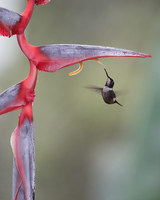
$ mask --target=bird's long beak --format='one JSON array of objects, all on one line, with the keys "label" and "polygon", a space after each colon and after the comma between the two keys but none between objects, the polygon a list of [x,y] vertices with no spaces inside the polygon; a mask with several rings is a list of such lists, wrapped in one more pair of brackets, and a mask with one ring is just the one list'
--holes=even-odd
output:
[{"label": "bird's long beak", "polygon": [[114,102],[121,106],[124,106],[121,104],[117,101]]},{"label": "bird's long beak", "polygon": [[110,78],[105,68],[104,69],[104,70],[106,74],[106,75],[110,80]]}]

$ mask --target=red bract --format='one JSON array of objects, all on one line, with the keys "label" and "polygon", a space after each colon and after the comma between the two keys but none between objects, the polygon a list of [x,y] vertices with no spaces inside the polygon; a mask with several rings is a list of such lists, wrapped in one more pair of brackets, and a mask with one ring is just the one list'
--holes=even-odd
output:
[{"label": "red bract", "polygon": [[12,35],[19,34],[23,33],[29,22],[32,15],[33,10],[34,6],[34,4],[41,4],[43,5],[49,2],[51,0],[28,0],[27,5],[23,13],[21,14],[19,14],[17,13],[4,8],[1,8],[0,6],[0,35],[4,36],[11,37]]},{"label": "red bract", "polygon": [[37,78],[37,70],[35,66],[34,66],[32,62],[30,62],[30,72],[27,78],[21,82],[9,88],[4,92],[1,94],[0,95],[0,115],[8,112],[16,110],[21,108],[30,102],[33,102],[35,95],[34,89],[36,84]]},{"label": "red bract", "polygon": [[103,57],[143,57],[141,58],[147,57],[151,57],[150,55],[138,52],[122,49],[117,48],[100,46],[86,45],[63,44],[56,44],[44,46],[33,46],[28,43],[25,37],[24,33],[17,36],[18,41],[20,46],[22,50],[29,60],[31,60],[40,71],[50,72],[54,72],[60,69],[77,63],[81,63],[83,61],[100,58]]},{"label": "red bract", "polygon": [[20,114],[18,126],[14,131],[12,134],[11,139],[11,144],[14,156],[13,165],[13,176],[12,195],[12,199],[15,200],[30,200],[34,199],[35,189],[35,158],[34,131],[33,120],[32,107],[32,103],[29,103],[23,107],[21,114]]}]

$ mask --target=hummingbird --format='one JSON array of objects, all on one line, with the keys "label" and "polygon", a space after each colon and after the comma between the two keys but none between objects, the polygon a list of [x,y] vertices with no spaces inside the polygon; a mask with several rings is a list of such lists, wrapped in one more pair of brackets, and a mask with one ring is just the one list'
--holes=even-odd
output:
[{"label": "hummingbird", "polygon": [[107,79],[104,87],[103,88],[99,87],[89,86],[86,88],[92,89],[101,94],[105,103],[110,104],[115,104],[115,103],[121,106],[123,105],[119,103],[116,99],[116,95],[114,91],[113,90],[114,85],[114,81],[108,74],[105,68],[104,67],[105,74],[106,72]]}]

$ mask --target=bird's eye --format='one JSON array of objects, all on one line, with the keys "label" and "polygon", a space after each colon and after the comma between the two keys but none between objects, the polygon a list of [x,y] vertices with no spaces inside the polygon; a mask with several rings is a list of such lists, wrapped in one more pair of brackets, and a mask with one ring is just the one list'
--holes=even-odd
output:
[{"label": "bird's eye", "polygon": [[113,79],[108,78],[105,85],[106,86],[110,87],[108,88],[113,88],[114,84],[114,83]]}]

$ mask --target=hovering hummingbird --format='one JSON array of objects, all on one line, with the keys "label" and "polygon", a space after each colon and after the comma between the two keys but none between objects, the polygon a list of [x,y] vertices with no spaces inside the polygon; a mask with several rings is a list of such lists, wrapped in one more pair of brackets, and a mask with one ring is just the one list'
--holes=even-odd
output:
[{"label": "hovering hummingbird", "polygon": [[116,95],[114,91],[113,90],[114,85],[114,81],[108,74],[105,68],[104,69],[104,70],[107,76],[107,79],[104,87],[103,88],[99,87],[90,86],[86,88],[92,89],[96,91],[102,95],[104,102],[108,104],[112,104],[116,103],[121,106],[123,105],[119,103],[116,99]]}]

